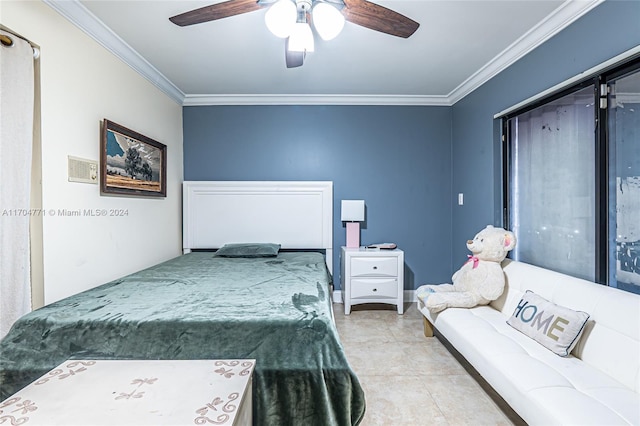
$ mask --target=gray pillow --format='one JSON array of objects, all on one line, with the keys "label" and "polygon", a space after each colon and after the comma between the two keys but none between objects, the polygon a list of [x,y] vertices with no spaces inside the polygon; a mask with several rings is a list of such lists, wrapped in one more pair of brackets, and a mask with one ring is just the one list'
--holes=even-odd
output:
[{"label": "gray pillow", "polygon": [[266,257],[276,257],[280,248],[280,244],[266,243],[243,243],[241,244],[226,244],[215,252],[215,256],[220,257],[241,257],[245,258]]},{"label": "gray pillow", "polygon": [[577,311],[555,304],[532,292],[527,290],[518,304],[511,317],[507,320],[507,324],[531,338],[553,352],[563,357],[568,355],[577,343],[590,315],[581,311]]}]

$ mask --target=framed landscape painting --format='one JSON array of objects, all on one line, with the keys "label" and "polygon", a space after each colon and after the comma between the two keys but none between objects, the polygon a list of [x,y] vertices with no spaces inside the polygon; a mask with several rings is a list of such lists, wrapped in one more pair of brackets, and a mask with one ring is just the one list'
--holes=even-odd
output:
[{"label": "framed landscape painting", "polygon": [[101,194],[111,194],[156,197],[166,197],[166,147],[167,146],[111,121],[104,119],[103,123],[101,141]]}]

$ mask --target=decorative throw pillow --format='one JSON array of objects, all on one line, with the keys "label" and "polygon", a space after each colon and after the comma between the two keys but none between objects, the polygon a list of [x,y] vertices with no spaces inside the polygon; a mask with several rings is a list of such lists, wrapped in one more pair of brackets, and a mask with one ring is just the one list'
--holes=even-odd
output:
[{"label": "decorative throw pillow", "polygon": [[215,252],[215,256],[222,257],[242,257],[246,258],[265,257],[276,257],[280,248],[280,244],[266,243],[244,243],[242,244],[226,244]]},{"label": "decorative throw pillow", "polygon": [[587,313],[570,309],[553,303],[528,290],[518,304],[511,317],[507,320],[507,324],[531,338],[553,352],[561,356],[567,356],[576,345],[589,317]]}]

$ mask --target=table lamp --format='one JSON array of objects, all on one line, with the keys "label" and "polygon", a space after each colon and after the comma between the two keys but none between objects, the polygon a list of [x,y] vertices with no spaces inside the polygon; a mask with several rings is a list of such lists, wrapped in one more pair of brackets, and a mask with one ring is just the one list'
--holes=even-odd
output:
[{"label": "table lamp", "polygon": [[341,221],[346,222],[346,247],[351,248],[356,248],[360,246],[360,222],[364,221],[365,217],[365,204],[364,200],[341,200]]}]

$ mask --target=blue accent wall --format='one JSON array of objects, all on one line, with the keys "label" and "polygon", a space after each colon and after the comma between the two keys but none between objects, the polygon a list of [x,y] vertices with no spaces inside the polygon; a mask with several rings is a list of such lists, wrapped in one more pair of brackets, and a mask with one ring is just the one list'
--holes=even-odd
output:
[{"label": "blue accent wall", "polygon": [[[365,199],[367,208],[367,218],[361,234],[362,243],[395,242],[405,251],[406,289],[416,289],[420,284],[447,282],[469,254],[464,243],[488,224],[502,225],[501,189],[502,185],[500,120],[494,120],[493,115],[640,44],[640,1],[608,0],[600,5],[451,107],[353,106],[201,106],[184,108],[184,180],[330,180],[334,182],[334,283],[339,287],[339,247],[345,243],[345,229],[340,220],[340,199]],[[457,195],[464,192],[464,206],[457,206]]]},{"label": "blue accent wall", "polygon": [[362,224],[361,243],[394,242],[405,251],[405,288],[412,289],[425,282],[437,283],[450,281],[451,271],[451,183],[451,107],[381,106],[199,106],[184,108],[184,180],[331,180],[334,185],[334,284],[339,288],[339,247],[345,244],[345,227],[340,220],[340,199],[364,199],[366,204],[366,221]]},{"label": "blue accent wall", "polygon": [[492,119],[495,114],[635,47],[640,45],[640,1],[619,1],[613,0],[604,2],[457,103],[452,108],[452,155],[453,159],[452,182],[453,196],[460,192],[465,193],[465,203],[462,207],[453,202],[452,250],[454,263],[457,259],[464,260],[468,252],[464,241],[474,236],[477,231],[489,223],[502,226],[501,215],[502,201],[501,128],[499,119]]}]

